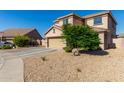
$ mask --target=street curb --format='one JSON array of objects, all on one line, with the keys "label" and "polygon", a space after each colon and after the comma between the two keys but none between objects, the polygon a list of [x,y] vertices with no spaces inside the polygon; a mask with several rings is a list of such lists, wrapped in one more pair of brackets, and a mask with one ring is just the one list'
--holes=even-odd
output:
[{"label": "street curb", "polygon": [[[35,54],[47,52],[53,52],[57,50],[55,49],[50,50],[40,51],[39,51],[32,53],[31,53],[20,55],[17,57],[24,58],[22,57],[27,57]],[[10,57],[4,58],[8,60],[9,59],[17,58],[14,56],[12,57]]]},{"label": "street curb", "polygon": [[5,61],[2,55],[0,57],[0,71],[2,69],[5,63]]}]

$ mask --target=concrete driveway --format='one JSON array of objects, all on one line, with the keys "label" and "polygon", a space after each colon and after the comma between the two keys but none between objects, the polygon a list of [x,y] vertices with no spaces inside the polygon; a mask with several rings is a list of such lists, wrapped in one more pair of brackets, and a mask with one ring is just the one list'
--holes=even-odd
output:
[{"label": "concrete driveway", "polygon": [[24,73],[23,69],[24,70],[23,66],[23,62],[21,58],[23,58],[29,56],[34,55],[38,53],[49,53],[55,51],[55,49],[35,47],[31,48],[24,48],[20,49],[4,50],[0,51],[0,82],[22,82],[24,81],[23,77],[24,79],[23,75]]},{"label": "concrete driveway", "polygon": [[[23,58],[21,57],[26,57],[39,53],[49,53],[57,50],[55,49],[48,48],[38,47],[32,47],[30,48],[29,48],[16,49],[5,51],[4,50],[2,51],[3,55],[5,58],[6,59],[12,59],[16,57]],[[11,54],[13,55],[10,55]]]}]

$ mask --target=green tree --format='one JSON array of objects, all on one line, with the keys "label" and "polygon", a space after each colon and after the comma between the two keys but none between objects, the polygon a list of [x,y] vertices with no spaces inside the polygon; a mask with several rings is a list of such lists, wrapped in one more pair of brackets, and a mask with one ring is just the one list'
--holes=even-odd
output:
[{"label": "green tree", "polygon": [[13,40],[14,44],[18,46],[19,47],[24,47],[28,45],[30,40],[31,39],[27,36],[16,36]]},{"label": "green tree", "polygon": [[100,40],[98,36],[98,33],[88,26],[80,25],[76,25],[66,24],[68,25],[63,25],[63,36],[66,41],[67,47],[72,48],[70,49],[76,48],[80,48],[86,50],[95,50],[99,48]]}]

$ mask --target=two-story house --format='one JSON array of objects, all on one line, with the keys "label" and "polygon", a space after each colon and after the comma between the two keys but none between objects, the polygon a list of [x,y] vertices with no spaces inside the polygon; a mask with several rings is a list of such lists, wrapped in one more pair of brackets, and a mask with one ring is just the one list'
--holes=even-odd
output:
[{"label": "two-story house", "polygon": [[113,38],[116,37],[116,27],[117,23],[111,12],[112,11],[104,11],[106,12],[102,12],[98,13],[85,16],[82,17],[77,15],[73,13],[57,18],[54,22],[54,25],[50,27],[46,33],[45,34],[46,43],[46,47],[53,48],[60,48],[60,49],[66,46],[66,42],[62,39],[62,25],[66,24],[81,25],[87,25],[93,28],[95,32],[96,31],[97,31],[99,35],[99,37],[101,41],[100,47],[103,49],[105,49],[112,48],[114,44],[113,43]]}]

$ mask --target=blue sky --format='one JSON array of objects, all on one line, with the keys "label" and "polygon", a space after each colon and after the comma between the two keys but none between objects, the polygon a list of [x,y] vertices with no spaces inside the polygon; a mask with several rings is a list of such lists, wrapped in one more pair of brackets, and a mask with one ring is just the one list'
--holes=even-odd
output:
[{"label": "blue sky", "polygon": [[[69,13],[73,13],[72,12],[80,15],[81,16],[82,16],[95,13],[103,11],[104,10],[36,10],[38,11],[34,10],[15,10],[17,11],[11,10],[10,11],[4,10],[0,10],[0,31],[2,31],[6,29],[13,28],[35,28],[39,31],[42,36],[44,35],[44,34],[47,30],[53,23],[54,20],[59,17],[65,15]],[[123,33],[124,31],[124,11],[122,10],[114,10],[112,11],[113,15],[117,21],[118,22],[117,29],[117,33]]]}]

